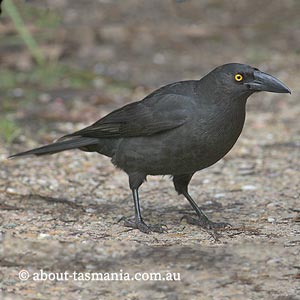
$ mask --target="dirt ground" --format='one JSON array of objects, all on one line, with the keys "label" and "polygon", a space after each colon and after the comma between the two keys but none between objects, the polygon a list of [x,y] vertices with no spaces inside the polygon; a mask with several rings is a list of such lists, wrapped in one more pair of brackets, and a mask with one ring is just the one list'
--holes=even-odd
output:
[{"label": "dirt ground", "polygon": [[[215,299],[262,299],[293,300],[300,299],[300,122],[300,88],[300,1],[229,1],[213,0],[167,1],[110,0],[88,1],[55,0],[22,2],[16,1],[26,23],[44,52],[48,62],[43,66],[36,65],[5,11],[0,22],[0,193],[0,299],[129,299]],[[185,214],[193,214],[185,198],[177,195],[168,177],[149,177],[140,192],[144,218],[147,222],[167,224],[168,232],[161,234],[155,233],[147,235],[123,226],[121,218],[133,216],[133,205],[126,175],[113,167],[108,158],[96,154],[71,151],[44,158],[31,158],[9,161],[7,155],[46,143],[64,134],[88,125],[107,113],[125,103],[138,100],[159,86],[178,80],[199,78],[216,66],[228,62],[241,62],[253,65],[280,78],[292,89],[292,95],[258,94],[249,98],[247,119],[243,133],[234,149],[222,160],[215,165],[196,174],[189,187],[192,195],[212,220],[230,222],[234,227],[221,232],[218,241],[208,232],[179,220]],[[127,272],[132,275],[138,272],[180,273],[180,281],[128,281],[56,280],[34,281],[32,275],[42,269],[49,273],[70,272]],[[28,280],[20,280],[18,274],[22,270],[27,270],[31,276]]]}]

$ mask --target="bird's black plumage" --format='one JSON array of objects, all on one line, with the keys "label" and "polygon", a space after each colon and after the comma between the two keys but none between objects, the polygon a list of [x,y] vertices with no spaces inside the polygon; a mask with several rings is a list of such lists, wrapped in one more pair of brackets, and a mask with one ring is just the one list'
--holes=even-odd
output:
[{"label": "bird's black plumage", "polygon": [[183,194],[191,204],[198,216],[197,220],[186,217],[189,222],[208,228],[224,227],[225,223],[214,223],[207,218],[189,195],[187,187],[194,173],[213,164],[222,158],[233,146],[241,133],[245,119],[245,110],[247,98],[254,92],[263,90],[280,93],[291,92],[284,84],[274,77],[247,65],[233,63],[218,67],[200,80],[183,81],[167,85],[153,92],[141,101],[129,104],[109,114],[90,126],[61,138],[55,143],[14,155],[14,157],[32,154],[37,155],[45,155],[76,148],[86,151],[96,152],[111,157],[113,163],[128,174],[130,187],[133,193],[135,208],[135,221],[126,221],[127,225],[139,229],[144,232],[157,231],[163,231],[160,226],[146,225],[142,219],[139,206],[138,189],[148,175],[172,175],[175,188],[179,194]]}]

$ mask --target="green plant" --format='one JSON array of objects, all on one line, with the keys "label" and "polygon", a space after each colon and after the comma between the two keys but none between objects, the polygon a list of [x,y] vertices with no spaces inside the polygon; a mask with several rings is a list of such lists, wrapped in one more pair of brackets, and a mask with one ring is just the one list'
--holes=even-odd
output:
[{"label": "green plant", "polygon": [[0,138],[2,138],[6,143],[10,143],[17,137],[20,132],[20,128],[17,126],[15,122],[6,118],[2,119],[0,119]]},{"label": "green plant", "polygon": [[27,28],[16,6],[12,0],[5,0],[4,4],[4,8],[7,13],[12,20],[20,36],[24,42],[27,46],[31,53],[31,54],[38,64],[43,65],[45,61],[45,58],[43,53],[36,42],[29,30]]}]

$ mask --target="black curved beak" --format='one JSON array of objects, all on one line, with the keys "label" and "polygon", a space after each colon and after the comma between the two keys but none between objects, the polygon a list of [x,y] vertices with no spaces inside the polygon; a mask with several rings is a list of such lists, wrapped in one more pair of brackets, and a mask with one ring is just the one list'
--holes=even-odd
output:
[{"label": "black curved beak", "polygon": [[258,70],[254,70],[254,81],[245,83],[248,87],[250,90],[259,91],[265,91],[277,93],[290,93],[291,95],[291,90],[283,83],[278,79],[266,73],[262,72]]}]

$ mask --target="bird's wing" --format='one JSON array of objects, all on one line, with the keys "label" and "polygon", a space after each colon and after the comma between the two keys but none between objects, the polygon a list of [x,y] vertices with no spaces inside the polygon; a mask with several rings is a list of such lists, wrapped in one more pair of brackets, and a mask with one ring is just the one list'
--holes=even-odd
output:
[{"label": "bird's wing", "polygon": [[132,103],[114,111],[90,126],[61,138],[62,139],[77,136],[100,138],[131,137],[147,136],[173,129],[182,125],[187,121],[189,111],[186,104],[191,102],[191,98],[185,96],[174,94],[168,94],[166,95],[161,95],[148,98],[148,97],[141,101]]}]

